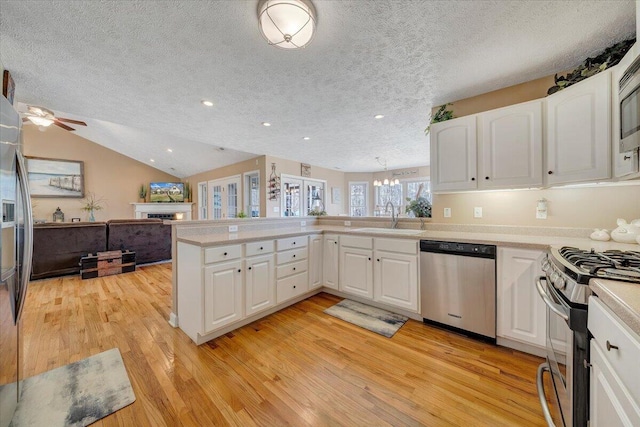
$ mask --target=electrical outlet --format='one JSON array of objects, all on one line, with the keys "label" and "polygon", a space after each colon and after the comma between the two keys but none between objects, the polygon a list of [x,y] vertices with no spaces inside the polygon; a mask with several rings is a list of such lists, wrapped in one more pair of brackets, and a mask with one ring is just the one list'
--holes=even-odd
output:
[{"label": "electrical outlet", "polygon": [[351,221],[344,221],[344,226],[350,227],[351,225]]},{"label": "electrical outlet", "polygon": [[301,221],[300,225],[302,226],[300,227],[305,227],[306,225],[306,221]]},{"label": "electrical outlet", "polygon": [[227,228],[229,229],[229,233],[233,233],[238,231],[238,226],[236,225],[231,225]]},{"label": "electrical outlet", "polygon": [[546,209],[545,211],[536,210],[536,219],[547,219],[547,213]]},{"label": "electrical outlet", "polygon": [[445,218],[451,218],[452,212],[451,213],[451,208],[444,208],[444,212],[443,214]]},{"label": "electrical outlet", "polygon": [[474,218],[482,218],[483,216],[482,207],[474,207]]},{"label": "electrical outlet", "polygon": [[278,206],[274,206],[276,207],[273,207],[273,211],[274,213],[278,213],[280,212],[280,208]]}]

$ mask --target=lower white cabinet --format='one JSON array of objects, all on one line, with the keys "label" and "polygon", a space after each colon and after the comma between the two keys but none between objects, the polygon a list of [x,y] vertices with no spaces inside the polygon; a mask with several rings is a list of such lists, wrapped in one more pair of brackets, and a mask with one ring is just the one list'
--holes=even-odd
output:
[{"label": "lower white cabinet", "polygon": [[590,425],[594,427],[640,426],[640,366],[638,362],[640,358],[640,337],[626,326],[617,316],[596,297],[589,297],[589,310],[588,327],[593,337],[590,343],[590,362],[591,366],[590,385]]},{"label": "lower white cabinet", "polygon": [[248,316],[270,308],[276,304],[276,294],[274,264],[274,257],[272,253],[268,255],[258,256],[247,258],[245,262],[245,314]]},{"label": "lower white cabinet", "polygon": [[374,276],[374,290],[375,300],[384,303],[416,312],[418,311],[418,273],[417,256],[376,250],[374,255],[375,259]]},{"label": "lower white cabinet", "polygon": [[233,322],[242,319],[243,315],[242,293],[243,287],[242,261],[238,259],[237,261],[218,263],[204,267],[204,287],[203,291],[204,303],[204,333],[208,333]]},{"label": "lower white cabinet", "polygon": [[276,285],[276,300],[278,304],[285,301],[293,298],[306,292],[309,288],[309,263],[308,256],[309,252],[308,247],[308,236],[302,236],[294,238],[280,239],[277,242],[278,251],[276,255],[277,262],[276,273],[277,280]]},{"label": "lower white cabinet", "polygon": [[541,260],[544,255],[543,251],[499,247],[497,255],[497,336],[507,338],[545,348],[546,340],[546,308],[542,298],[538,295],[535,284],[537,279],[543,274],[541,267]]},{"label": "lower white cabinet", "polygon": [[323,285],[323,249],[324,241],[322,235],[311,235],[309,238],[309,290],[318,288]]},{"label": "lower white cabinet", "polygon": [[345,292],[364,297],[369,299],[373,299],[373,276],[372,261],[373,251],[370,249],[365,249],[349,247],[341,247],[340,252],[340,289]]},{"label": "lower white cabinet", "polygon": [[339,236],[335,235],[324,235],[323,258],[323,278],[325,287],[333,289],[339,289]]}]

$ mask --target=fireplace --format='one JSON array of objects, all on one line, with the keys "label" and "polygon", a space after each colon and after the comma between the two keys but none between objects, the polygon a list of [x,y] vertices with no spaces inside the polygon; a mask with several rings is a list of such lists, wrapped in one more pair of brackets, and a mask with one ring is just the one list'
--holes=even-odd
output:
[{"label": "fireplace", "polygon": [[181,215],[183,220],[191,220],[192,203],[131,203],[134,207],[134,214],[136,219],[147,218],[158,218],[171,220],[180,219]]}]

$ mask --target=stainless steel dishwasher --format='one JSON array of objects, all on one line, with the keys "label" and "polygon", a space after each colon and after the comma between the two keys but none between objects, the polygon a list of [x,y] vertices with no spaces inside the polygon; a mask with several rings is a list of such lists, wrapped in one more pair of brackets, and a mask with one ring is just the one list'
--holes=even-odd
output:
[{"label": "stainless steel dishwasher", "polygon": [[424,322],[446,327],[454,330],[466,332],[475,337],[495,342],[496,336],[496,246],[488,245],[422,240],[420,244],[420,265],[421,311]]}]

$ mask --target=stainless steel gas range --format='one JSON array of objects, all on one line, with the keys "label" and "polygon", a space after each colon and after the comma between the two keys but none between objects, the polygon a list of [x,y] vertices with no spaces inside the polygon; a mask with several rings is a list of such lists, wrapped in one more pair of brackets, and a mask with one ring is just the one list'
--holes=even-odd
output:
[{"label": "stainless steel gas range", "polygon": [[[589,411],[589,337],[587,329],[587,316],[588,298],[591,293],[589,286],[589,280],[596,277],[629,282],[640,283],[640,251],[611,251],[599,252],[568,247],[552,248],[542,261],[542,269],[545,274],[538,279],[536,284],[538,292],[547,306],[547,360],[538,367],[537,388],[545,418],[549,426],[580,427],[587,426]],[[546,371],[551,374],[554,396],[545,396],[543,376]],[[548,402],[552,400],[551,409]]]}]

